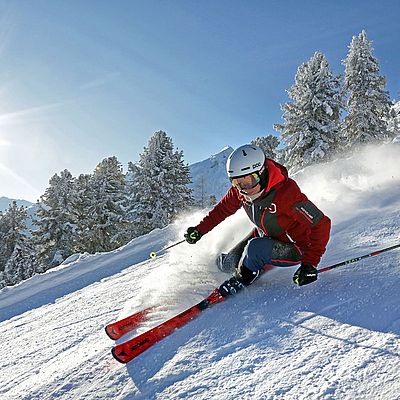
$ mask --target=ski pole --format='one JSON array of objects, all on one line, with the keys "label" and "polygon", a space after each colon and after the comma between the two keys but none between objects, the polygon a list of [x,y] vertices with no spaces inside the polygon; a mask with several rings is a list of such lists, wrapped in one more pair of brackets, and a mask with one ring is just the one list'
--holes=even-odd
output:
[{"label": "ski pole", "polygon": [[182,240],[164,248],[159,251],[157,255],[155,252],[154,251],[150,253],[150,258],[154,259],[155,258],[156,258],[158,254],[159,254],[166,251],[167,250],[180,244],[186,241],[186,239],[184,239]]},{"label": "ski pole", "polygon": [[366,258],[375,256],[387,251],[395,249],[400,247],[400,244],[398,244],[393,246],[376,251],[365,255],[361,256],[348,260],[329,266],[322,268],[317,271],[319,273],[325,272],[334,268],[335,268],[352,263],[357,262],[361,260]]}]

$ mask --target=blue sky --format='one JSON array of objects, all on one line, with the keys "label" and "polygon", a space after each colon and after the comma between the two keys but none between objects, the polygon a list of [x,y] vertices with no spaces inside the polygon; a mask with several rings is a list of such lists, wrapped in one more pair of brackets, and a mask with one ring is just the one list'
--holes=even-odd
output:
[{"label": "blue sky", "polygon": [[234,1],[173,1],[16,0],[0,2],[0,195],[34,201],[43,193],[52,174],[67,168],[75,175],[91,172],[104,157],[116,155],[126,169],[127,161],[135,161],[155,130],[165,130],[172,138],[175,146],[184,151],[185,160],[189,163],[197,162],[218,151],[226,145],[239,146],[258,136],[274,133],[272,125],[281,122],[280,104],[288,100],[285,90],[292,86],[297,68],[317,51],[325,52],[334,73],[343,73],[341,62],[346,56],[352,36],[365,29],[375,49],[374,54],[380,62],[382,74],[386,76],[391,97],[398,100],[400,89],[400,43],[400,1]]}]

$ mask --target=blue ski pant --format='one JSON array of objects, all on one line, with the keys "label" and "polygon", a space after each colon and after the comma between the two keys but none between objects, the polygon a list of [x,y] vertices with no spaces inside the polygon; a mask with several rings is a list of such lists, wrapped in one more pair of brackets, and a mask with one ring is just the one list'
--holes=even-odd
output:
[{"label": "blue ski pant", "polygon": [[302,251],[293,243],[285,243],[269,237],[254,237],[254,230],[240,242],[236,246],[230,250],[224,262],[224,268],[226,272],[241,268],[242,265],[252,272],[258,272],[271,266],[282,267],[294,266],[300,263],[302,258]]},{"label": "blue ski pant", "polygon": [[242,256],[242,265],[251,271],[256,272],[261,270],[269,266],[284,267],[288,267],[296,265],[301,262],[302,254],[299,248],[292,243],[286,243],[267,237],[257,237],[249,240],[244,249]]}]

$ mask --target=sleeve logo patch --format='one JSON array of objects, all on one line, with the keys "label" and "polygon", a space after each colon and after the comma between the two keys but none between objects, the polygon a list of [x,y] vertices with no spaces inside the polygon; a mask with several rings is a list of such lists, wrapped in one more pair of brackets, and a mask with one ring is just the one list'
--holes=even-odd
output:
[{"label": "sleeve logo patch", "polygon": [[309,202],[305,202],[303,203],[298,203],[294,208],[296,212],[297,212],[305,218],[310,224],[314,225],[318,223],[323,217],[322,213],[316,206]]},{"label": "sleeve logo patch", "polygon": [[298,210],[304,214],[311,220],[315,219],[314,218],[314,216],[309,213],[304,207],[299,207]]}]

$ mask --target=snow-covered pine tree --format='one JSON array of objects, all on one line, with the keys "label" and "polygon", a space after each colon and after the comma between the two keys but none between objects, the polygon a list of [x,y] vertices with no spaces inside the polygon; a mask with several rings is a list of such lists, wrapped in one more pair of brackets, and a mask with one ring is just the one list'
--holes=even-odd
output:
[{"label": "snow-covered pine tree", "polygon": [[4,218],[4,214],[1,210],[0,213],[0,272],[1,274],[4,269],[5,265],[9,258],[11,253],[10,254],[9,246],[7,242],[7,235],[8,229],[9,229],[5,219]]},{"label": "snow-covered pine tree", "polygon": [[40,264],[36,257],[35,249],[32,242],[27,238],[21,238],[15,246],[12,254],[5,266],[4,275],[4,283],[8,286],[14,285],[38,273],[44,272],[45,268]]},{"label": "snow-covered pine tree", "polygon": [[0,214],[0,288],[9,285],[15,284],[35,274],[40,269],[35,259],[35,254],[34,250],[29,242],[26,225],[27,213],[26,207],[18,207],[14,200],[5,212]]},{"label": "snow-covered pine tree", "polygon": [[128,170],[126,176],[126,202],[125,206],[126,214],[126,218],[129,222],[130,220],[131,238],[133,238],[142,235],[142,230],[135,221],[137,221],[138,217],[136,209],[136,205],[139,203],[140,184],[138,184],[140,181],[140,170],[138,165],[132,162],[128,162]]},{"label": "snow-covered pine tree", "polygon": [[287,92],[293,103],[286,103],[282,106],[284,123],[274,125],[275,129],[281,132],[283,140],[287,145],[284,152],[285,162],[287,166],[295,170],[307,165],[327,159],[335,152],[338,140],[339,130],[339,122],[342,106],[340,86],[340,78],[332,74],[327,60],[324,54],[316,52],[310,59],[299,67],[295,79],[295,83]]},{"label": "snow-covered pine tree", "polygon": [[400,134],[400,101],[399,101],[393,105],[390,111],[390,114],[388,124],[388,129],[390,133],[391,136],[399,138]]},{"label": "snow-covered pine tree", "polygon": [[87,195],[90,200],[90,204],[87,211],[90,219],[86,218],[84,228],[81,232],[81,239],[82,245],[88,252],[106,251],[110,251],[115,249],[126,243],[129,238],[127,236],[127,227],[128,223],[125,217],[125,211],[124,204],[126,203],[125,190],[125,179],[120,162],[115,157],[108,157],[98,164],[90,180],[89,184],[90,190]]},{"label": "snow-covered pine tree", "polygon": [[210,206],[207,204],[206,206],[206,194],[205,192],[206,180],[203,174],[201,176],[197,178],[196,192],[197,192],[196,206],[200,207],[200,209],[205,209],[203,208]]},{"label": "snow-covered pine tree", "polygon": [[277,153],[277,149],[280,143],[279,139],[275,136],[271,134],[263,137],[258,137],[254,140],[251,141],[251,143],[256,145],[261,148],[264,152],[266,156],[266,157],[274,160],[279,161],[278,158],[280,157],[278,151]]},{"label": "snow-covered pine tree", "polygon": [[347,101],[347,115],[342,125],[342,147],[349,149],[360,144],[383,141],[388,139],[392,136],[388,130],[387,124],[391,104],[389,94],[385,89],[386,81],[385,77],[380,75],[378,60],[373,55],[372,42],[368,40],[366,32],[362,31],[358,36],[354,36],[350,45],[348,54],[346,58],[343,62],[345,69],[344,88],[349,94]]},{"label": "snow-covered pine tree", "polygon": [[76,236],[77,240],[73,243],[73,249],[74,253],[81,253],[89,251],[90,243],[90,230],[94,224],[90,209],[93,202],[95,202],[91,187],[92,177],[90,174],[80,174],[74,183],[75,185],[73,204],[73,219],[77,227]]},{"label": "snow-covered pine tree", "polygon": [[2,270],[12,254],[16,245],[25,234],[26,227],[25,222],[27,215],[26,207],[18,207],[16,201],[13,201],[5,212],[1,213],[0,222],[0,267]]},{"label": "snow-covered pine tree", "polygon": [[182,151],[174,150],[172,140],[164,131],[157,131],[150,139],[147,147],[145,147],[136,166],[135,174],[135,178],[131,183],[131,192],[135,194],[135,203],[132,209],[135,215],[135,221],[136,225],[139,230],[138,234],[145,234],[156,228],[162,228],[169,224],[178,213],[183,211],[193,204],[193,200],[188,185],[191,181],[190,176],[189,167],[184,164]]},{"label": "snow-covered pine tree", "polygon": [[215,206],[217,203],[217,199],[215,195],[213,194],[212,193],[209,197],[208,202],[208,206],[211,207]]},{"label": "snow-covered pine tree", "polygon": [[3,270],[0,270],[0,289],[6,286],[7,284],[6,278],[5,274]]},{"label": "snow-covered pine tree", "polygon": [[74,179],[68,170],[63,170],[60,175],[56,174],[49,181],[50,186],[46,190],[39,203],[34,222],[39,228],[32,233],[35,242],[38,248],[38,258],[42,262],[49,268],[59,265],[63,260],[73,253],[73,245],[77,239],[77,235],[73,209],[75,196],[76,198]]}]

